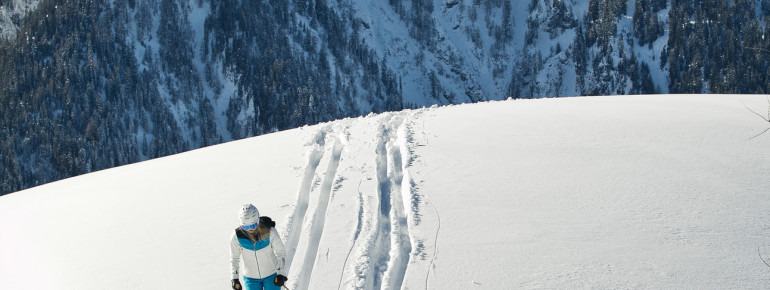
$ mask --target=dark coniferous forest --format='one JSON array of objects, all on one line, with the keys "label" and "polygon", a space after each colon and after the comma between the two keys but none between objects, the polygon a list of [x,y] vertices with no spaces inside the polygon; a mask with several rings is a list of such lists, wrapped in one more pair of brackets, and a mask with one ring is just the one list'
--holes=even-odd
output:
[{"label": "dark coniferous forest", "polygon": [[288,0],[223,1],[191,0],[38,1],[34,9],[19,12],[23,0],[2,2],[0,52],[0,195],[73,176],[225,142],[346,117],[425,106],[514,98],[673,93],[767,94],[770,90],[770,39],[765,35],[770,21],[770,0],[669,1],[663,0],[596,0],[582,1],[552,0],[512,1],[496,0],[388,1],[376,5],[349,0]]}]

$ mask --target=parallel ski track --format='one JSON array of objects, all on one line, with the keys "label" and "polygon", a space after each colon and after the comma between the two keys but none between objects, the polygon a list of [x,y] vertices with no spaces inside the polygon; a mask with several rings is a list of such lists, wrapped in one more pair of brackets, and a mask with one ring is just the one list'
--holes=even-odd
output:
[{"label": "parallel ski track", "polygon": [[296,206],[289,222],[288,232],[286,240],[286,250],[287,254],[286,259],[285,268],[290,269],[295,255],[300,237],[302,233],[302,226],[309,203],[310,190],[314,179],[316,170],[324,154],[324,147],[325,131],[321,131],[314,136],[314,142],[308,153],[308,161],[305,170],[300,189],[297,195],[297,199]]},{"label": "parallel ski track", "polygon": [[376,167],[377,195],[379,203],[379,211],[375,216],[375,244],[370,255],[374,264],[369,270],[367,277],[367,284],[371,284],[373,289],[383,289],[383,279],[384,273],[387,269],[387,264],[390,259],[391,241],[389,237],[391,233],[390,213],[391,211],[391,184],[388,178],[388,159],[387,140],[389,136],[389,129],[381,124],[380,133],[380,139],[377,144],[376,155]]},{"label": "parallel ski track", "polygon": [[[361,207],[359,216],[364,217],[359,221],[360,235],[356,235],[354,244],[357,249],[355,259],[357,263],[353,269],[358,280],[355,285],[350,285],[358,289],[401,289],[412,250],[411,240],[408,229],[408,216],[403,201],[411,199],[411,184],[407,183],[406,187],[402,187],[404,173],[405,157],[402,146],[406,146],[405,142],[398,142],[397,132],[404,129],[405,119],[399,115],[392,115],[385,118],[380,122],[375,151],[376,177],[376,195],[373,202]],[[366,200],[361,199],[362,204]]]},{"label": "parallel ski track", "polygon": [[[352,235],[352,244],[342,267],[338,288],[343,288],[343,284],[349,289],[402,289],[412,252],[412,240],[409,229],[410,206],[413,202],[413,185],[406,170],[410,161],[408,118],[401,114],[384,115],[384,117],[376,123],[379,127],[377,132],[374,151],[375,173],[374,180],[370,179],[374,192],[367,189],[364,174],[359,184],[358,211],[355,231]],[[297,281],[292,289],[308,289],[311,284],[312,273],[317,257],[334,181],[341,158],[343,147],[336,139],[321,189],[317,208],[311,221],[305,256],[303,260],[296,260],[302,263],[301,277],[293,277]],[[300,192],[292,226],[291,237],[293,241],[292,251],[296,251],[297,242],[302,234],[302,229],[310,188],[318,162],[323,155],[323,149],[315,148],[309,155],[318,159],[313,162],[309,162]],[[343,280],[348,276],[353,280]],[[317,147],[324,145],[320,141]]]},{"label": "parallel ski track", "polygon": [[339,140],[336,140],[332,150],[332,155],[322,184],[317,207],[313,217],[308,239],[308,244],[300,277],[298,277],[296,289],[308,289],[309,287],[312,274],[318,253],[320,242],[325,224],[327,211],[330,200],[332,188],[340,161],[342,151],[344,147]]},{"label": "parallel ski track", "polygon": [[391,205],[392,205],[390,218],[391,226],[391,245],[390,260],[388,264],[388,270],[385,272],[387,289],[401,289],[406,271],[408,266],[412,247],[408,224],[408,219],[406,202],[411,200],[411,185],[408,181],[404,186],[405,167],[408,163],[408,150],[406,141],[407,129],[405,120],[400,120],[398,127],[394,126],[396,133],[395,140],[391,139],[388,162],[392,162],[391,176],[390,181],[392,185],[391,198]]}]

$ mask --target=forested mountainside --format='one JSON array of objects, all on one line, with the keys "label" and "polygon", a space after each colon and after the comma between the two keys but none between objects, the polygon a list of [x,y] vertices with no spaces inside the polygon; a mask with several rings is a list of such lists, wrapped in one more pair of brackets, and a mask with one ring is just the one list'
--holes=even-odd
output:
[{"label": "forested mountainside", "polygon": [[188,1],[178,0],[77,0],[63,1],[11,0],[0,3],[0,137],[0,195],[76,175],[256,135],[342,118],[413,107],[503,99],[596,95],[674,93],[767,93],[770,89],[770,40],[765,36],[770,12],[770,0],[694,1],[636,0],[537,0],[527,1],[479,0],[385,1],[323,0]]}]

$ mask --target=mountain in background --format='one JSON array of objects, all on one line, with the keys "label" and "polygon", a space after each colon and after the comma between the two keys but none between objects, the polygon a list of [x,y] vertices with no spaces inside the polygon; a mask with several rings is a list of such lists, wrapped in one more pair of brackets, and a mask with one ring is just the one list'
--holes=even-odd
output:
[{"label": "mountain in background", "polygon": [[0,137],[0,195],[67,177],[256,135],[347,117],[426,106],[517,98],[660,93],[767,93],[770,89],[770,40],[765,36],[770,10],[770,0],[700,2],[648,0],[533,1],[469,0],[400,1],[286,0],[245,1],[117,0],[31,1],[13,0],[0,3]]}]

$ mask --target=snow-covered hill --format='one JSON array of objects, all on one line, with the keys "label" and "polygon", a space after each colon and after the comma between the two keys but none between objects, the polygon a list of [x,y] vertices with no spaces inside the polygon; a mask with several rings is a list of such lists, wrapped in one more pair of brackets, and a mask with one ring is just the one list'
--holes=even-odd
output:
[{"label": "snow-covered hill", "polygon": [[544,288],[765,289],[770,272],[759,256],[770,256],[769,134],[749,139],[770,125],[746,108],[765,115],[769,103],[766,96],[705,95],[594,97],[502,101],[379,114],[284,131],[76,177],[0,197],[0,289],[228,289],[228,237],[237,224],[237,211],[243,203],[254,203],[263,215],[271,216],[288,247],[291,260],[289,289],[503,289]]}]

